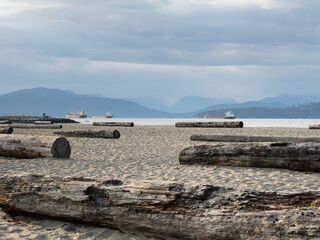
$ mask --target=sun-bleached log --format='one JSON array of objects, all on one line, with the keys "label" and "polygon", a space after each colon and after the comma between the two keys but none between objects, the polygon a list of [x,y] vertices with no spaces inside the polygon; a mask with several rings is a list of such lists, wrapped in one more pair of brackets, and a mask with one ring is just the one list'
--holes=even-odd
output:
[{"label": "sun-bleached log", "polygon": [[52,124],[52,121],[34,121],[34,124]]},{"label": "sun-bleached log", "polygon": [[10,134],[0,134],[0,156],[20,158],[39,158],[44,157],[65,158],[69,158],[71,153],[71,148],[69,142],[64,138],[52,136],[34,136],[28,135]]},{"label": "sun-bleached log", "polygon": [[9,127],[3,128],[1,126],[0,130],[0,134],[11,134],[13,132],[13,128]]},{"label": "sun-bleached log", "polygon": [[134,123],[132,122],[93,122],[93,126],[109,126],[116,127],[114,126],[119,127],[133,127],[134,125]]},{"label": "sun-bleached log", "polygon": [[11,124],[11,121],[9,120],[2,120],[1,119],[0,124]]},{"label": "sun-bleached log", "polygon": [[203,164],[207,165],[234,166],[241,167],[256,167],[281,168],[299,171],[309,171],[320,172],[320,143],[280,143],[261,143],[256,142],[252,143],[217,143],[213,145],[203,145],[188,147],[179,152],[179,163],[183,165]]},{"label": "sun-bleached log", "polygon": [[320,129],[320,124],[312,124],[314,125],[309,125],[309,129]]},{"label": "sun-bleached log", "polygon": [[258,136],[236,135],[210,135],[198,134],[194,134],[190,136],[190,140],[195,141],[202,141],[223,142],[285,142],[289,143],[296,142],[320,142],[320,137],[292,137],[270,136]]},{"label": "sun-bleached log", "polygon": [[76,130],[74,131],[55,131],[54,134],[55,134],[68,137],[78,137],[97,138],[119,138],[120,136],[120,132],[116,130]]},{"label": "sun-bleached log", "polygon": [[175,127],[192,127],[209,128],[243,128],[244,125],[242,121],[225,121],[223,122],[177,122],[175,125]]},{"label": "sun-bleached log", "polygon": [[263,239],[319,239],[320,213],[319,206],[320,192],[300,192],[296,193],[278,192],[261,192],[253,190],[241,190],[211,185],[202,185],[186,186],[182,183],[158,181],[135,181],[127,182],[111,179],[97,180],[78,177],[46,177],[42,175],[12,175],[0,176],[0,205],[5,212],[40,214],[42,216],[64,218],[69,221],[80,221],[117,229],[126,232],[164,239]]},{"label": "sun-bleached log", "polygon": [[[43,124],[45,125],[37,124],[12,124],[5,126],[7,127],[17,128],[30,129],[61,129],[62,127],[62,125],[54,124],[48,125],[50,124]],[[2,125],[4,126],[6,125]]]}]

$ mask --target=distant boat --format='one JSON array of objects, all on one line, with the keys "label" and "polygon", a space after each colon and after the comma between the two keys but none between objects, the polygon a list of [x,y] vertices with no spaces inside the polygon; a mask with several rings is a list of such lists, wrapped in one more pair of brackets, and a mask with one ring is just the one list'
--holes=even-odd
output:
[{"label": "distant boat", "polygon": [[204,117],[206,119],[234,119],[236,118],[235,114],[230,111],[229,111],[225,113],[225,116],[210,116],[206,114]]},{"label": "distant boat", "polygon": [[87,116],[87,115],[85,111],[73,112],[73,111],[71,112],[66,114],[66,118],[86,118]]},{"label": "distant boat", "polygon": [[111,112],[107,112],[109,113],[106,113],[106,115],[98,116],[100,115],[93,115],[92,118],[113,118],[113,116]]}]

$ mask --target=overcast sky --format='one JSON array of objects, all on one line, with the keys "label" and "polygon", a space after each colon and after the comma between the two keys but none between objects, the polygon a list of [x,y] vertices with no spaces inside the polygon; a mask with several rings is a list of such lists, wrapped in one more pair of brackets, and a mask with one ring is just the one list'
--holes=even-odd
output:
[{"label": "overcast sky", "polygon": [[120,98],[153,98],[174,101],[189,95],[217,98],[233,98],[239,101],[253,100],[285,93],[297,94],[320,93],[320,0],[122,0],[19,0],[0,0],[0,94],[24,88],[43,87],[65,89],[69,89],[82,94],[98,93],[106,96]]}]

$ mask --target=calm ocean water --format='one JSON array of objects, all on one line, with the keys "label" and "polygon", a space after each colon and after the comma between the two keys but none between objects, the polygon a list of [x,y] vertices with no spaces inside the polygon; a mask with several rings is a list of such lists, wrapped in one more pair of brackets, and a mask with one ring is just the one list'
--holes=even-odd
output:
[{"label": "calm ocean water", "polygon": [[91,124],[94,122],[102,122],[106,121],[115,122],[134,122],[135,125],[140,126],[145,125],[149,126],[156,125],[175,125],[176,122],[197,122],[204,121],[202,122],[209,121],[243,121],[245,127],[291,127],[304,128],[308,128],[309,125],[314,124],[320,124],[320,119],[238,119],[232,120],[214,119],[208,120],[210,119],[192,118],[122,118],[100,119],[87,118],[83,119],[74,119],[81,123],[87,124]]}]

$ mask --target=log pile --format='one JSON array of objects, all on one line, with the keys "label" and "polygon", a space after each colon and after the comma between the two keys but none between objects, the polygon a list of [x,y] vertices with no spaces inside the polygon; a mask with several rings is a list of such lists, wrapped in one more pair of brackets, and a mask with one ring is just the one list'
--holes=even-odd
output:
[{"label": "log pile", "polygon": [[0,134],[11,134],[13,132],[13,128],[9,127],[3,128],[1,126],[0,130]]},{"label": "log pile", "polygon": [[242,121],[225,121],[223,122],[177,122],[175,125],[175,127],[189,127],[210,128],[243,128],[244,125]]},{"label": "log pile", "polygon": [[120,132],[116,130],[107,130],[109,131],[103,130],[77,130],[73,131],[56,131],[53,133],[61,136],[72,137],[77,137],[96,138],[116,138],[116,139],[120,137]]},{"label": "log pile", "polygon": [[93,126],[104,126],[119,127],[133,127],[134,125],[134,123],[132,122],[93,122]]},{"label": "log pile", "polygon": [[120,180],[108,179],[100,181],[77,177],[46,177],[42,175],[8,175],[0,177],[0,205],[4,211],[8,212],[40,214],[44,216],[63,218],[67,220],[86,222],[117,229],[126,232],[164,239],[286,239],[319,239],[320,213],[319,206],[320,192],[283,193],[279,192],[262,192],[251,190],[240,190],[211,185],[199,185],[187,187],[183,184],[175,182],[151,181],[138,181],[124,182]]},{"label": "log pile", "polygon": [[12,135],[6,134],[0,134],[0,156],[20,158],[39,158],[44,157],[65,158],[69,158],[71,154],[71,148],[69,142],[65,138],[50,136],[37,136],[13,134]]}]

